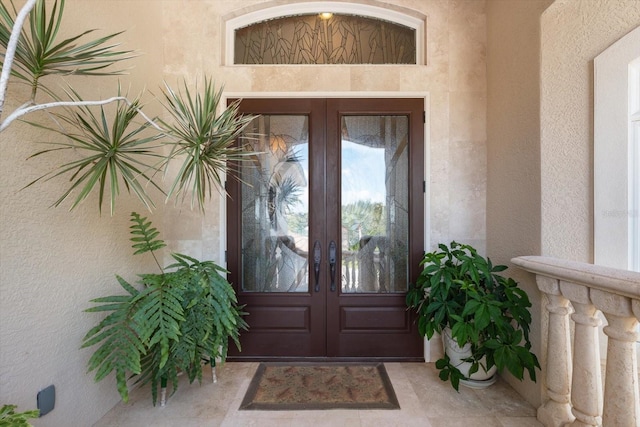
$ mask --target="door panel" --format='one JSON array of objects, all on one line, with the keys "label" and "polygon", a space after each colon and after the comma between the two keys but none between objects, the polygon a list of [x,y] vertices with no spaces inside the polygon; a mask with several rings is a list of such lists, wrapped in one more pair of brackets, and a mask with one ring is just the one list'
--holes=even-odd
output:
[{"label": "door panel", "polygon": [[238,166],[243,182],[232,180],[227,184],[231,199],[228,205],[228,267],[241,303],[246,305],[250,330],[241,335],[242,353],[230,354],[231,359],[266,358],[380,358],[419,361],[422,357],[422,342],[404,302],[408,281],[415,279],[422,252],[423,212],[423,99],[244,99],[241,104],[241,113],[260,114],[248,131],[255,154],[250,161]]},{"label": "door panel", "polygon": [[255,153],[251,160],[235,166],[240,172],[242,183],[234,179],[228,180],[227,189],[229,194],[227,258],[231,281],[237,289],[239,300],[246,308],[250,332],[242,334],[242,357],[264,356],[269,357],[310,357],[325,352],[325,301],[323,292],[311,292],[311,264],[309,242],[324,241],[325,236],[315,224],[322,222],[322,212],[309,211],[309,195],[313,193],[316,200],[324,191],[324,184],[317,175],[324,169],[324,154],[322,144],[310,144],[310,141],[324,141],[324,128],[312,118],[324,115],[324,103],[317,100],[243,100],[240,112],[260,115],[246,132]]},{"label": "door panel", "polygon": [[[330,357],[384,357],[388,358],[419,357],[423,355],[422,342],[419,338],[411,315],[406,309],[405,294],[409,280],[417,278],[417,270],[423,251],[423,123],[422,119],[423,99],[327,99],[327,133],[334,136],[334,149],[328,150],[326,163],[338,165],[335,173],[327,174],[327,187],[340,189],[327,218],[328,238],[341,242],[339,260],[342,270],[342,285],[339,292],[331,293],[327,296],[327,353]],[[367,216],[378,217],[369,222]],[[402,192],[397,181],[402,181]]]}]

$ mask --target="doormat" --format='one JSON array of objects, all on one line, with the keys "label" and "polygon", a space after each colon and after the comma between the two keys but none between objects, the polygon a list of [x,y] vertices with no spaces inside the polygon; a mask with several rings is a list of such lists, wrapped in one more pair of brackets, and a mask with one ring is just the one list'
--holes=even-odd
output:
[{"label": "doormat", "polygon": [[251,382],[240,407],[241,410],[307,410],[330,409],[401,409],[383,363],[358,364],[334,363],[325,364],[303,363],[261,363],[258,368]]}]

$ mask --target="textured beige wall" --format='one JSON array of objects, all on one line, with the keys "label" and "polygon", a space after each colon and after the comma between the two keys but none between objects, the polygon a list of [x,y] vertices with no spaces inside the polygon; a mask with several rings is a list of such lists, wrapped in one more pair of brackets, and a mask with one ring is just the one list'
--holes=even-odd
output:
[{"label": "textured beige wall", "polygon": [[593,59],[614,42],[640,24],[640,3],[635,0],[606,0],[592,1],[567,0],[555,2],[542,16],[541,93],[541,119],[542,255],[589,262],[593,260]]},{"label": "textured beige wall", "polygon": [[[131,281],[137,280],[136,273],[154,271],[151,261],[143,256],[133,258],[129,238],[129,214],[133,209],[144,214],[144,206],[126,196],[117,201],[116,216],[109,217],[108,205],[100,217],[97,207],[97,197],[92,197],[73,212],[68,212],[69,202],[58,208],[48,208],[66,189],[67,178],[54,180],[20,191],[28,183],[69,158],[69,154],[25,161],[27,157],[43,147],[35,144],[47,136],[22,123],[16,122],[0,136],[0,200],[0,356],[0,404],[13,403],[21,410],[36,409],[36,392],[52,383],[56,388],[56,406],[52,413],[31,422],[36,426],[89,426],[120,400],[111,378],[96,385],[85,367],[92,351],[80,349],[83,336],[100,318],[98,314],[84,313],[91,299],[121,291],[114,277],[116,273]],[[145,56],[129,61],[130,75],[122,77],[123,88],[130,86],[133,95],[146,85],[155,86],[161,81],[160,50],[161,33],[157,23],[161,22],[160,11],[154,9],[155,1],[67,1],[63,25],[66,35],[90,28],[99,28],[98,36],[126,29],[125,35],[118,37],[124,48],[146,52]],[[68,79],[88,99],[115,95],[117,88],[117,78]],[[13,82],[9,88],[7,112],[24,100],[29,92]],[[161,211],[152,216],[155,221],[162,221]],[[38,114],[29,118],[45,121],[44,115]],[[157,114],[157,109],[151,106],[149,114]]]},{"label": "textured beige wall", "polygon": [[[412,9],[427,16],[427,66],[369,66],[281,67],[221,66],[222,19],[266,2],[241,0],[162,1],[148,0],[68,0],[65,22],[69,29],[99,28],[108,31],[127,30],[119,39],[125,42],[124,48],[140,50],[144,55],[132,61],[130,75],[122,78],[125,88],[131,83],[133,94],[145,86],[156,94],[163,78],[173,87],[184,78],[190,85],[205,74],[226,85],[228,92],[316,92],[328,95],[335,92],[389,92],[429,94],[430,218],[432,244],[457,239],[485,249],[486,159],[486,31],[485,2],[481,0],[393,0],[388,3]],[[70,214],[66,205],[57,209],[48,208],[64,186],[60,179],[19,192],[20,188],[62,159],[24,161],[36,148],[31,142],[43,136],[20,122],[0,137],[5,152],[1,159],[0,264],[0,402],[16,403],[23,409],[34,408],[36,391],[52,383],[57,387],[56,410],[33,424],[37,426],[91,425],[119,400],[112,379],[96,385],[85,369],[91,351],[79,350],[83,334],[96,323],[96,315],[83,313],[89,299],[119,291],[113,277],[116,272],[133,281],[136,273],[152,269],[147,261],[129,257],[128,212],[143,209],[135,200],[120,200],[116,216],[98,215],[95,197]],[[222,200],[214,200],[204,216],[183,207],[162,206],[152,217],[173,249],[204,258],[221,259]],[[116,81],[102,78],[96,80],[76,79],[72,82],[90,98],[112,95]],[[15,106],[25,94],[14,84],[10,89],[10,104]],[[150,112],[158,114],[156,99],[147,95]]]},{"label": "textured beige wall", "polygon": [[[540,198],[540,87],[539,83],[540,17],[545,8],[551,4],[552,0],[517,1],[507,0],[493,0],[488,2],[487,15],[488,25],[488,55],[487,59],[488,79],[487,154],[488,162],[487,185],[487,252],[495,263],[510,265],[508,273],[516,279],[528,294],[532,303],[533,320],[531,327],[532,350],[542,360],[541,319],[541,298],[533,277],[510,264],[510,259],[516,256],[540,254],[541,249],[540,238],[541,221]],[[527,380],[523,382],[507,377],[512,386],[530,402],[537,406],[540,402],[542,376],[538,371],[539,377],[537,384]]]}]

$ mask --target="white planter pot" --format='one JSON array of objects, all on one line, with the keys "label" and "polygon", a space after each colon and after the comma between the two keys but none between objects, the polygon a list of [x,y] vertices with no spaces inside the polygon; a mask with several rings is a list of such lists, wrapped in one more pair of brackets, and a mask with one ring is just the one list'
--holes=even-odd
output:
[{"label": "white planter pot", "polygon": [[450,329],[446,328],[442,333],[444,350],[450,360],[451,364],[461,371],[465,378],[459,382],[470,388],[482,389],[492,385],[497,380],[496,373],[497,369],[495,365],[487,371],[483,370],[483,365],[487,365],[485,359],[481,360],[478,371],[470,375],[469,372],[472,364],[463,360],[471,356],[471,344],[467,343],[462,348],[458,344],[451,336]]}]

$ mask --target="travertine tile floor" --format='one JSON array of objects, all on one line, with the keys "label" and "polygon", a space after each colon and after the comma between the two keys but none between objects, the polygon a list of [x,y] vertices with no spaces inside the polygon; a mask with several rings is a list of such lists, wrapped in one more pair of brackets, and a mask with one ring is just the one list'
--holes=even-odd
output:
[{"label": "travertine tile floor", "polygon": [[212,427],[216,426],[305,427],[329,426],[334,427],[381,427],[393,426],[448,427],[519,427],[542,426],[535,419],[536,410],[522,398],[502,379],[486,390],[472,390],[461,386],[459,394],[447,383],[440,381],[433,364],[417,363],[385,363],[386,368],[401,406],[401,410],[336,410],[314,411],[238,411],[241,402],[258,363],[228,362],[218,369],[218,383],[212,383],[208,366],[202,384],[195,383],[190,385],[184,376],[177,392],[169,398],[165,407],[153,407],[148,388],[134,390],[128,404],[119,403],[93,427],[142,427],[146,426],[163,427]]}]

